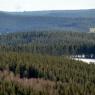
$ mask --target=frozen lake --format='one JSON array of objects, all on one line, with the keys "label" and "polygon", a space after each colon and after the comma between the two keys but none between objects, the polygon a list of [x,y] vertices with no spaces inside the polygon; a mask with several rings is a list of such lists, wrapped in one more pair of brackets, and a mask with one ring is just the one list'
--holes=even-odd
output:
[{"label": "frozen lake", "polygon": [[72,58],[75,60],[81,61],[85,62],[89,64],[90,63],[95,63],[95,59],[91,59],[81,58]]}]

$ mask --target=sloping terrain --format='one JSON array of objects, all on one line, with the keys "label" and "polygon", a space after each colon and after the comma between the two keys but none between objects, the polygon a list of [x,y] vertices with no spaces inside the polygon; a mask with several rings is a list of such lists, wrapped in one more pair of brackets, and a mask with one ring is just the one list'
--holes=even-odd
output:
[{"label": "sloping terrain", "polygon": [[25,53],[9,52],[2,52],[4,53],[0,53],[0,95],[95,95],[95,64],[87,64],[85,63],[72,60],[69,59],[62,56],[52,56],[36,54]]},{"label": "sloping terrain", "polygon": [[76,11],[43,11],[39,12],[41,11],[35,12],[23,12],[19,13],[21,12],[15,13],[16,12],[11,13],[5,12],[0,12],[0,31],[1,33],[8,32],[19,32],[28,31],[32,31],[36,30],[37,31],[41,30],[54,31],[65,31],[63,30],[70,31],[87,32],[89,32],[89,28],[91,27],[95,27],[95,20],[94,13],[95,15],[95,10],[78,10]]}]

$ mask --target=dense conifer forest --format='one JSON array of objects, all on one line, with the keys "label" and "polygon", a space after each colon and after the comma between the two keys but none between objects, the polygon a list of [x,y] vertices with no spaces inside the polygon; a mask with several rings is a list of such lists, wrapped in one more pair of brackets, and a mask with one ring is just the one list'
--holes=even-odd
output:
[{"label": "dense conifer forest", "polygon": [[91,55],[95,56],[95,34],[93,33],[89,33],[69,32],[49,32],[45,31],[39,32],[35,31],[33,32],[24,32],[12,33],[0,35],[0,95],[95,95],[95,64],[92,63],[90,64],[85,63],[80,61],[76,61],[72,59],[68,57],[72,55],[85,54],[87,58],[91,56]]},{"label": "dense conifer forest", "polygon": [[50,32],[44,31],[46,32],[39,32],[35,31],[33,32],[32,32],[10,33],[6,35],[1,35],[0,38],[0,50],[7,51],[25,52],[37,53],[53,55],[76,55],[80,54],[80,55],[84,54],[87,56],[85,57],[90,57],[90,55],[93,55],[94,58],[95,52],[95,34],[93,33],[85,33],[81,32],[83,33],[77,32]]}]

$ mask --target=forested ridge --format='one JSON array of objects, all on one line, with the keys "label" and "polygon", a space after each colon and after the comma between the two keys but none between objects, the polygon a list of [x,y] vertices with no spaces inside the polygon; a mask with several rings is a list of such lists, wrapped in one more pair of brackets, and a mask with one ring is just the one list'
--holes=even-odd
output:
[{"label": "forested ridge", "polygon": [[33,31],[35,32],[31,32],[15,33],[10,33],[6,35],[1,35],[0,38],[0,50],[9,51],[26,52],[37,53],[53,55],[75,55],[80,54],[80,55],[84,54],[88,56],[86,57],[90,57],[91,54],[95,55],[95,34],[93,33],[88,33],[72,32],[39,32]]},{"label": "forested ridge", "polygon": [[69,55],[84,54],[88,56],[93,55],[91,54],[95,55],[95,34],[93,33],[89,33],[69,32],[48,32],[42,31],[44,32],[39,32],[33,31],[35,32],[24,32],[20,33],[20,32],[16,33],[12,33],[0,35],[0,95],[95,95],[95,64],[91,63],[91,64],[84,63],[80,61],[76,61],[72,59],[69,58]]},{"label": "forested ridge", "polygon": [[32,31],[39,30],[60,31],[74,31],[85,32],[89,32],[89,29],[95,27],[95,9],[91,9],[93,10],[65,10],[45,11],[29,12],[31,11],[27,12],[0,12],[0,33],[15,32]]}]

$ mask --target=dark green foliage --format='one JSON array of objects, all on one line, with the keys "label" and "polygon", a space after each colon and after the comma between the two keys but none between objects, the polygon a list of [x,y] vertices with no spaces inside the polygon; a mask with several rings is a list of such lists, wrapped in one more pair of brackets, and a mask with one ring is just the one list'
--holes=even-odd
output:
[{"label": "dark green foliage", "polygon": [[90,57],[92,54],[95,55],[95,34],[93,33],[87,33],[71,32],[24,32],[22,33],[14,33],[13,35],[13,33],[5,35],[1,35],[0,38],[0,50],[7,51],[25,52],[38,53],[44,54],[57,55],[77,55],[81,54],[80,55],[84,54],[87,56],[85,57]]}]

